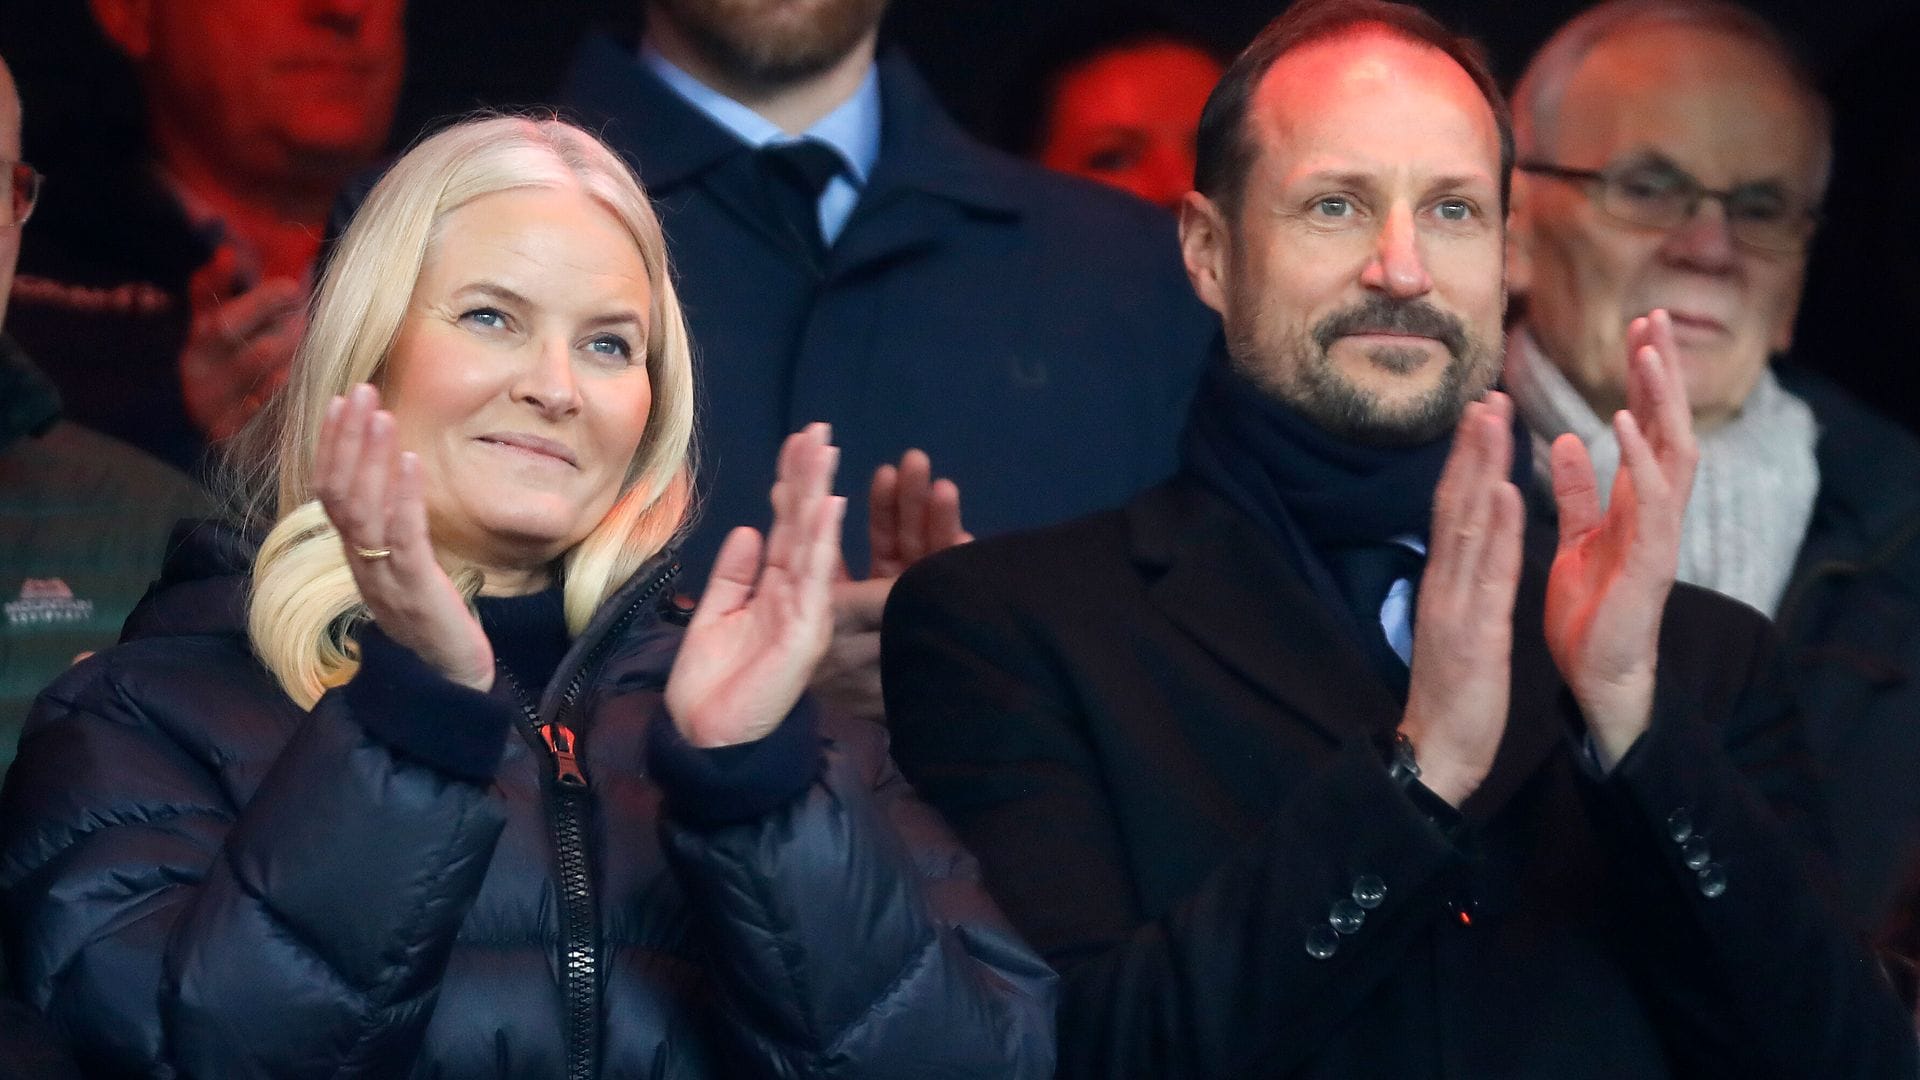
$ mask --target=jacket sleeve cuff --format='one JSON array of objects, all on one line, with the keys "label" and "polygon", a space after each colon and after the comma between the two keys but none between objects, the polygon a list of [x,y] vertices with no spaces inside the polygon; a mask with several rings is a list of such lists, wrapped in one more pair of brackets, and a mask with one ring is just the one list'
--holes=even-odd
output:
[{"label": "jacket sleeve cuff", "polygon": [[773,731],[755,742],[706,750],[694,747],[683,738],[670,717],[663,714],[647,730],[649,772],[664,793],[667,812],[684,823],[697,826],[722,826],[755,819],[799,797],[817,779],[822,763],[817,705],[806,695]]},{"label": "jacket sleeve cuff", "polygon": [[362,666],[341,691],[352,715],[373,738],[391,749],[455,777],[483,785],[492,781],[504,751],[506,732],[516,717],[512,706],[486,693],[452,682],[409,649],[393,641],[371,622],[356,630]]}]

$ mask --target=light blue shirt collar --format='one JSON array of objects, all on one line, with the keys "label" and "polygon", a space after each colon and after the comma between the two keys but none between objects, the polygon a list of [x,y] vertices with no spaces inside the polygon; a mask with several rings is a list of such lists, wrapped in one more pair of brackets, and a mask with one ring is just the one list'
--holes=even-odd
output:
[{"label": "light blue shirt collar", "polygon": [[[824,141],[844,158],[853,182],[863,186],[873,170],[880,151],[881,106],[877,67],[871,66],[853,96],[811,126],[802,135]],[[664,57],[651,45],[642,45],[640,60],[674,92],[746,144],[756,148],[773,143],[797,141],[759,113],[703,83]]]},{"label": "light blue shirt collar", "polygon": [[[815,138],[831,147],[844,159],[845,168],[824,189],[817,205],[822,235],[831,246],[842,232],[878,159],[881,134],[881,104],[877,68],[871,65],[855,94],[809,128],[799,138]],[[798,141],[765,117],[703,83],[674,64],[649,45],[642,44],[640,60],[676,94],[751,147],[758,148],[773,143]]]}]

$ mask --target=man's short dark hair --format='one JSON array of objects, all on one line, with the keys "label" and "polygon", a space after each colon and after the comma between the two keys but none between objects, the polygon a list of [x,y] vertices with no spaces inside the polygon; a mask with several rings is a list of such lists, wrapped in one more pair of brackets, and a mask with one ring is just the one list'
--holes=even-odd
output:
[{"label": "man's short dark hair", "polygon": [[1493,112],[1500,139],[1500,189],[1502,210],[1507,204],[1515,153],[1511,112],[1491,72],[1483,48],[1470,38],[1452,33],[1433,16],[1413,6],[1381,0],[1300,0],[1271,22],[1230,65],[1206,103],[1197,133],[1195,188],[1224,209],[1230,219],[1237,217],[1247,178],[1260,149],[1247,128],[1247,114],[1255,92],[1272,66],[1288,52],[1365,27],[1375,27],[1413,43],[1431,47],[1455,61],[1475,83]]}]

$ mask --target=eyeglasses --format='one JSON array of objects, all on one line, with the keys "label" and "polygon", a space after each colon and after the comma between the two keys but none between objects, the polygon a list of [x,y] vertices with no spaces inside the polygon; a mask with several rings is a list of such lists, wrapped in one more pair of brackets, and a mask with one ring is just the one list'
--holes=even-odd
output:
[{"label": "eyeglasses", "polygon": [[1707,189],[1689,174],[1665,162],[1643,161],[1601,170],[1580,169],[1539,162],[1522,162],[1518,167],[1523,172],[1581,184],[1597,190],[1596,205],[1609,216],[1630,225],[1668,231],[1692,220],[1705,200],[1719,201],[1729,234],[1735,242],[1759,251],[1787,254],[1804,252],[1820,219],[1812,203],[1771,183],[1757,183],[1726,190]]},{"label": "eyeglasses", "polygon": [[0,219],[0,228],[23,225],[30,216],[36,204],[43,177],[25,162],[7,162],[0,159],[0,181],[5,182],[4,198],[0,198],[0,213],[6,216]]}]

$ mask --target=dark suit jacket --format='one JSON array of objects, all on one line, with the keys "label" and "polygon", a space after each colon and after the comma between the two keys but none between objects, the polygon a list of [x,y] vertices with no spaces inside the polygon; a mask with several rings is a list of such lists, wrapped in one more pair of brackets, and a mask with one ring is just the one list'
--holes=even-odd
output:
[{"label": "dark suit jacket", "polygon": [[[1694,589],[1676,589],[1664,623],[1659,694],[1651,730],[1604,780],[1581,750],[1582,726],[1541,635],[1544,569],[1529,564],[1516,607],[1512,710],[1494,769],[1465,807],[1470,825],[1451,843],[1387,776],[1374,740],[1398,724],[1400,705],[1271,539],[1212,494],[1181,478],[1118,510],[1047,530],[958,548],[914,568],[893,591],[882,642],[896,758],[982,860],[991,890],[1020,929],[1064,973],[1060,1058],[1065,1076],[1404,1077],[1914,1076],[1914,1037],[1878,974],[1805,882],[1801,842],[1811,810],[1799,728],[1772,688],[1769,627],[1743,608]],[[1386,895],[1324,960],[1306,943],[1371,877]]]},{"label": "dark suit jacket", "polygon": [[[699,364],[705,512],[683,555],[702,579],[728,528],[766,522],[777,448],[786,434],[812,420],[831,420],[841,449],[841,489],[860,495],[875,467],[917,445],[961,488],[968,527],[979,536],[1055,522],[1114,504],[1172,472],[1186,402],[1217,331],[1217,320],[1194,297],[1181,267],[1172,217],[1136,199],[1006,157],[966,137],[943,113],[902,55],[880,61],[883,143],[869,184],[822,267],[768,226],[748,148],[666,87],[625,47],[601,37],[584,45],[558,101],[632,159],[661,212]],[[855,497],[848,508],[845,548],[855,573],[868,562],[865,498]]]},{"label": "dark suit jacket", "polygon": [[1821,377],[1782,367],[1782,384],[1812,408],[1821,431],[1815,448],[1822,481],[1795,570],[1778,615],[1812,748],[1827,772],[1836,856],[1849,908],[1864,926],[1879,926],[1892,912],[1900,879],[1920,868],[1920,448],[1913,436]]}]

